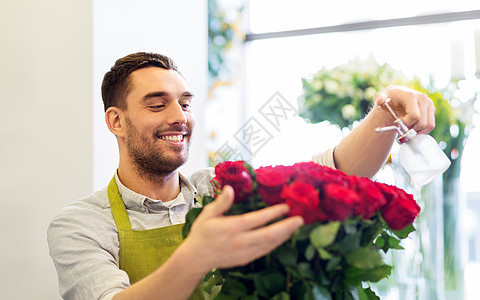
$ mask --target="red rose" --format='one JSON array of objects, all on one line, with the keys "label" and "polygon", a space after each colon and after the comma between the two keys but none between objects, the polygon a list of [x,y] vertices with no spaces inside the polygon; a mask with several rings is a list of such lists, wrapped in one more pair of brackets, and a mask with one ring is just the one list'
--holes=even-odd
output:
[{"label": "red rose", "polygon": [[380,184],[376,185],[379,186],[386,197],[388,202],[386,206],[382,210],[382,214],[383,218],[391,229],[396,230],[400,230],[413,223],[415,219],[420,211],[420,208],[414,199],[413,195],[409,194],[402,190],[394,186],[390,186],[385,184]]},{"label": "red rose", "polygon": [[279,166],[272,167],[271,165],[266,167],[260,167],[255,171],[258,184],[258,192],[262,198],[265,203],[272,205],[279,203],[284,202],[280,195],[282,191],[284,185],[288,184],[290,180],[292,171],[291,167]]},{"label": "red rose", "polygon": [[292,184],[284,186],[284,187],[281,193],[281,196],[290,207],[289,216],[296,216],[298,215],[303,217],[305,224],[309,224],[321,220],[325,220],[325,216],[320,213],[319,206],[319,195],[317,190],[312,186],[303,182],[293,182]]},{"label": "red rose", "polygon": [[340,183],[345,182],[346,178],[347,178],[346,174],[341,171],[337,170],[324,166],[318,164],[313,162],[304,162],[293,165],[296,171],[294,175],[294,180],[308,183],[318,188],[321,184],[332,182]]},{"label": "red rose", "polygon": [[328,183],[323,186],[323,200],[321,206],[328,216],[330,220],[338,221],[342,221],[352,215],[356,206],[360,201],[360,196],[356,191],[342,185],[334,183]]},{"label": "red rose", "polygon": [[383,194],[374,182],[367,178],[363,177],[352,176],[351,181],[352,187],[356,190],[360,197],[360,200],[357,204],[354,210],[354,214],[358,216],[363,216],[363,219],[370,219],[374,213],[382,208],[387,202]]},{"label": "red rose", "polygon": [[[235,197],[234,202],[238,203],[244,201],[247,197],[251,195],[252,191],[252,180],[251,176],[246,167],[244,161],[228,161],[218,164],[215,168],[215,173],[216,175],[213,179],[213,185],[216,190],[223,188],[226,184],[232,186],[235,192]],[[215,186],[217,182],[219,186]]]}]

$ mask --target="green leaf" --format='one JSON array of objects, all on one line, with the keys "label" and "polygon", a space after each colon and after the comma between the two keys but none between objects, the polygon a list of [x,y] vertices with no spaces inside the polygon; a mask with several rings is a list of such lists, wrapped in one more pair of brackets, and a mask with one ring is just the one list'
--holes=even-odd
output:
[{"label": "green leaf", "polygon": [[404,249],[400,244],[401,241],[398,239],[392,236],[389,236],[388,243],[388,247],[391,249]]},{"label": "green leaf", "polygon": [[326,268],[327,271],[331,271],[335,269],[340,266],[341,258],[342,257],[332,257],[328,262]]},{"label": "green leaf", "polygon": [[187,214],[185,223],[182,229],[182,235],[184,239],[186,238],[190,230],[193,223],[200,213],[201,213],[202,209],[203,208],[192,208]]},{"label": "green leaf", "polygon": [[303,263],[299,263],[297,267],[297,272],[295,272],[300,278],[305,279],[311,279],[314,277],[314,273],[310,264],[305,262],[301,262]]},{"label": "green leaf", "polygon": [[313,288],[313,295],[315,300],[332,300],[332,298],[330,292],[325,288],[321,286],[315,285]]},{"label": "green leaf", "polygon": [[315,254],[315,248],[310,244],[309,244],[306,249],[305,252],[305,257],[308,261],[312,260]]},{"label": "green leaf", "polygon": [[223,284],[224,279],[220,272],[217,270],[213,272],[210,272],[205,276],[203,286],[204,290],[209,294],[211,294],[214,287],[219,288],[219,286]]},{"label": "green leaf", "polygon": [[296,236],[297,241],[304,241],[309,239],[311,231],[315,228],[316,225],[314,224],[307,224],[309,225],[304,225],[297,231]]},{"label": "green leaf", "polygon": [[211,196],[206,195],[202,197],[202,203],[201,203],[203,207],[204,207],[209,204],[215,200],[212,196]]},{"label": "green leaf", "polygon": [[388,265],[383,265],[371,270],[369,270],[364,273],[364,281],[377,282],[384,278],[388,277],[391,273],[392,267]]},{"label": "green leaf", "polygon": [[271,298],[273,300],[290,300],[290,296],[289,294],[285,292],[282,292],[276,295]]},{"label": "green leaf", "polygon": [[332,258],[333,256],[329,252],[322,248],[318,248],[317,250],[321,259],[328,260]]},{"label": "green leaf", "polygon": [[290,291],[290,293],[291,299],[308,300],[313,300],[314,298],[311,291],[312,289],[308,283],[304,281],[297,281],[292,284]]},{"label": "green leaf", "polygon": [[310,240],[314,247],[318,249],[326,247],[330,245],[334,242],[338,232],[341,222],[331,222],[324,225],[320,225],[313,229],[310,235]]},{"label": "green leaf", "polygon": [[286,283],[286,278],[282,273],[278,272],[271,272],[269,273],[263,272],[261,273],[257,273],[253,280],[255,288],[255,292],[262,297],[269,298],[276,294],[282,292],[285,287]]},{"label": "green leaf", "polygon": [[276,254],[278,258],[278,259],[283,266],[293,266],[297,264],[297,258],[298,256],[295,250],[290,247],[289,245],[285,245],[275,250],[274,254]]},{"label": "green leaf", "polygon": [[385,245],[385,241],[382,236],[380,236],[375,240],[375,244],[378,248],[383,249],[384,245]]},{"label": "green leaf", "polygon": [[342,254],[346,254],[360,247],[360,241],[362,237],[362,236],[361,232],[357,232],[354,234],[348,234],[343,237],[339,242],[334,245],[338,247],[338,251]]},{"label": "green leaf", "polygon": [[391,273],[392,266],[387,265],[382,265],[376,268],[368,270],[361,269],[353,267],[349,267],[345,272],[345,277],[348,283],[355,285],[363,281],[377,282],[382,279],[388,277]]},{"label": "green leaf", "polygon": [[380,300],[380,298],[372,291],[370,287],[364,289],[360,286],[357,286],[358,300]]},{"label": "green leaf", "polygon": [[413,224],[408,225],[408,226],[401,230],[395,231],[393,231],[394,234],[401,239],[403,239],[407,238],[410,233],[415,231]]},{"label": "green leaf", "polygon": [[274,272],[263,275],[261,278],[263,285],[270,295],[274,295],[282,291],[285,287],[286,283],[286,279],[284,275],[282,273],[278,272]]},{"label": "green leaf", "polygon": [[346,259],[349,264],[357,268],[362,269],[372,269],[379,266],[383,264],[382,256],[380,254],[377,250],[369,248],[357,248],[352,251],[346,255]]},{"label": "green leaf", "polygon": [[248,291],[245,285],[239,281],[234,279],[230,278],[227,277],[222,288],[222,292],[226,292],[227,294],[236,296],[241,297],[243,297],[247,295]]},{"label": "green leaf", "polygon": [[238,297],[237,296],[229,295],[221,293],[220,293],[213,299],[218,300],[238,300]]}]

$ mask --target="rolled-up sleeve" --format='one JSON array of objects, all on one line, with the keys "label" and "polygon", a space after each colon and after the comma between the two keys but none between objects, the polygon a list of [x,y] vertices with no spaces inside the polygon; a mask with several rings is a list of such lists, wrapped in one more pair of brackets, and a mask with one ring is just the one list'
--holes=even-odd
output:
[{"label": "rolled-up sleeve", "polygon": [[321,165],[326,166],[331,168],[336,169],[333,154],[334,156],[334,152],[335,148],[331,148],[326,151],[322,153],[315,155],[312,157],[312,161]]}]

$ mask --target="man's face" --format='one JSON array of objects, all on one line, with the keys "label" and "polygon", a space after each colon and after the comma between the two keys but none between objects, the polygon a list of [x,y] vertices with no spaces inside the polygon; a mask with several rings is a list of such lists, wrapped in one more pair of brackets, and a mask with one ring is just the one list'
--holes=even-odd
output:
[{"label": "man's face", "polygon": [[139,171],[147,176],[164,175],[171,173],[186,162],[193,128],[195,124],[194,117],[191,111],[191,101],[193,96],[190,92],[183,78],[175,70],[167,70],[156,67],[148,67],[130,73],[131,85],[130,92],[126,98],[127,108],[124,112],[125,143],[129,155]]}]

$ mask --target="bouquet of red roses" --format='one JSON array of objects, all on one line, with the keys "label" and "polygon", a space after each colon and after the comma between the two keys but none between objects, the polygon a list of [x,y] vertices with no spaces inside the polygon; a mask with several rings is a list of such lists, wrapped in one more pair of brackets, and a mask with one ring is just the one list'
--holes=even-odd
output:
[{"label": "bouquet of red roses", "polygon": [[[342,172],[312,162],[298,163],[291,166],[273,166],[261,167],[255,170],[244,161],[228,161],[215,166],[216,175],[212,182],[214,193],[213,197],[207,196],[203,199],[205,206],[214,199],[224,185],[231,185],[235,192],[235,202],[228,214],[239,214],[259,209],[279,203],[286,203],[290,208],[289,216],[301,215],[306,224],[284,244],[269,254],[245,266],[213,271],[206,276],[205,292],[210,292],[215,285],[222,285],[221,290],[215,299],[379,299],[369,286],[362,283],[375,282],[390,275],[392,267],[384,263],[382,254],[391,249],[401,249],[400,240],[406,238],[414,229],[412,224],[421,209],[411,195],[396,187],[373,181],[367,178],[347,175]],[[189,229],[200,209],[195,209],[188,214],[184,231],[184,237],[188,234]]]}]

